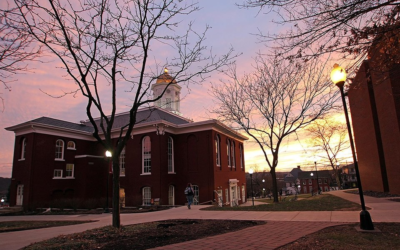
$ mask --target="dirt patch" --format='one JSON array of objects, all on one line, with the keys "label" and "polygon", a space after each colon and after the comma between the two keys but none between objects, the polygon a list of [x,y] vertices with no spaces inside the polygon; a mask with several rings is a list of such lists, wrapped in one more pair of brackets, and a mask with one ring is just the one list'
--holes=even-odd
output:
[{"label": "dirt patch", "polygon": [[113,249],[124,250],[133,249],[137,250],[153,248],[202,238],[239,230],[249,227],[265,224],[267,222],[256,221],[220,220],[169,220],[165,221],[161,221],[134,225],[124,226],[119,230],[115,229],[110,226],[92,230],[80,233],[57,237],[46,241],[36,243],[23,249],[105,249],[109,250]]}]

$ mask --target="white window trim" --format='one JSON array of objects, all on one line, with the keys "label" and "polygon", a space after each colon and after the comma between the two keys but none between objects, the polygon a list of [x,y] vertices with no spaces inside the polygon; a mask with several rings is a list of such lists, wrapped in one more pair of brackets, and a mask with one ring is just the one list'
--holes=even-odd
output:
[{"label": "white window trim", "polygon": [[[125,147],[124,147],[121,152],[120,154],[119,161],[120,173],[120,177],[124,177],[126,176],[125,161],[126,154]],[[123,162],[123,165],[120,163]]]},{"label": "white window trim", "polygon": [[149,194],[150,192],[150,198],[147,198],[146,199],[149,199],[149,203],[151,200],[151,188],[149,187],[143,187],[142,192],[142,205],[145,206],[152,205],[150,204],[145,204],[144,199],[145,201],[145,194],[145,190],[149,189],[150,190]]},{"label": "white window trim", "polygon": [[235,144],[232,140],[231,145],[231,159],[232,157],[231,162],[232,160],[231,164],[233,168],[236,168],[235,152]]},{"label": "white window trim", "polygon": [[[63,170],[61,169],[54,169],[53,174],[53,179],[62,179],[63,177]],[[60,171],[61,172],[61,176],[59,177],[57,176],[56,178],[55,173],[56,171]]]},{"label": "white window trim", "polygon": [[57,142],[60,141],[62,142],[61,153],[61,158],[55,158],[56,161],[63,160],[64,160],[64,152],[65,142],[63,140],[59,139],[56,141],[56,151],[58,147],[57,146]]},{"label": "white window trim", "polygon": [[221,159],[220,155],[221,157],[220,146],[220,138],[217,134],[215,138],[216,144],[216,166],[219,167],[221,166]]},{"label": "white window trim", "polygon": [[227,153],[228,163],[228,167],[231,168],[231,150],[230,141],[228,138],[227,143]]},{"label": "white window trim", "polygon": [[[174,142],[172,137],[168,137],[168,150],[167,148],[168,154],[168,172],[169,174],[174,173],[175,173],[174,164]],[[169,161],[169,145],[170,147],[169,142],[171,139],[171,148],[172,146],[171,151],[172,156],[171,163],[171,171],[169,171],[170,165],[169,167],[170,162]]]},{"label": "white window trim", "polygon": [[[142,174],[140,175],[150,175],[151,173],[151,164],[150,167],[150,172],[145,172],[145,170],[144,172],[145,168],[144,164],[145,160],[144,150],[145,146],[145,139],[148,138],[149,138],[150,142],[150,153],[151,151],[151,140],[150,136],[145,136],[144,138],[143,136],[142,143]],[[150,154],[150,162],[151,160],[151,152]]]},{"label": "white window trim", "polygon": [[21,152],[20,159],[18,160],[22,161],[25,160],[26,148],[26,138],[23,138],[21,145]]}]

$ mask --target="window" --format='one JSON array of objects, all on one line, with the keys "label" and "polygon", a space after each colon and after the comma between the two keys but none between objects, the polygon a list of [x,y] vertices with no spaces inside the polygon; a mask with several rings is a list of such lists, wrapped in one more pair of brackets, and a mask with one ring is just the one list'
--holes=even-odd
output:
[{"label": "window", "polygon": [[125,176],[125,147],[124,147],[120,154],[119,159],[120,172],[120,176]]},{"label": "window", "polygon": [[215,140],[216,157],[216,165],[219,166],[221,165],[220,152],[220,139],[218,135],[216,135]]},{"label": "window", "polygon": [[245,200],[245,186],[242,186],[242,201],[244,204]]},{"label": "window", "polygon": [[56,146],[55,159],[58,160],[63,160],[64,158],[64,141],[60,139],[56,141]]},{"label": "window", "polygon": [[166,108],[171,108],[171,98],[166,98]]},{"label": "window", "polygon": [[67,149],[76,149],[75,146],[75,142],[71,141],[70,140],[67,144]]},{"label": "window", "polygon": [[244,169],[244,158],[243,145],[241,145],[239,146],[240,150],[240,163],[241,169]]},{"label": "window", "polygon": [[302,185],[306,185],[306,181],[303,180]]},{"label": "window", "polygon": [[169,186],[168,199],[168,204],[173,206],[174,204],[175,206],[174,199],[174,186],[172,185]]},{"label": "window", "polygon": [[151,143],[150,138],[151,137],[148,136],[144,137],[142,143],[143,147],[142,156],[143,159],[142,166],[143,164],[142,173],[146,174],[150,174],[151,172]]},{"label": "window", "polygon": [[173,141],[172,137],[168,137],[168,172],[170,173],[174,173],[174,154]]},{"label": "window", "polygon": [[324,183],[327,184],[327,179],[324,179]]},{"label": "window", "polygon": [[23,139],[21,143],[21,154],[20,159],[23,160],[25,159],[26,145],[26,138],[23,138]]},{"label": "window", "polygon": [[54,172],[54,177],[52,177],[56,179],[57,178],[62,178],[62,172],[64,172],[60,169],[55,169]]},{"label": "window", "polygon": [[228,167],[231,167],[231,161],[230,146],[230,140],[227,140],[227,153],[228,163]]},{"label": "window", "polygon": [[228,189],[225,189],[225,198],[226,196],[225,200],[225,204],[229,203],[229,193]]},{"label": "window", "polygon": [[142,205],[148,206],[151,205],[151,188],[149,187],[144,187],[142,191]]},{"label": "window", "polygon": [[74,164],[67,164],[66,167],[66,173],[65,177],[68,178],[73,178],[74,176]]},{"label": "window", "polygon": [[235,158],[235,145],[233,141],[232,140],[231,147],[231,151],[232,161],[231,159],[232,167],[235,168],[236,168],[236,164],[234,163],[236,163]]}]

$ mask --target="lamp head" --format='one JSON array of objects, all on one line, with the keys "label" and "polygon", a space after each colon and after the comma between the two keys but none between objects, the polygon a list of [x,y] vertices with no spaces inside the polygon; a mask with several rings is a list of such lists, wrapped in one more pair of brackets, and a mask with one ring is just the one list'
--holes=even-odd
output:
[{"label": "lamp head", "polygon": [[254,172],[254,170],[253,169],[249,169],[249,173],[251,176]]},{"label": "lamp head", "polygon": [[345,81],[346,81],[347,75],[346,70],[341,67],[337,64],[336,63],[333,67],[333,69],[330,75],[332,81],[335,85],[339,87],[343,86]]},{"label": "lamp head", "polygon": [[264,184],[265,180],[265,179],[263,179],[262,181]]},{"label": "lamp head", "polygon": [[111,151],[107,150],[105,153],[105,155],[107,158],[111,158],[112,156],[112,155]]},{"label": "lamp head", "polygon": [[309,175],[313,176],[315,174],[312,173]]}]

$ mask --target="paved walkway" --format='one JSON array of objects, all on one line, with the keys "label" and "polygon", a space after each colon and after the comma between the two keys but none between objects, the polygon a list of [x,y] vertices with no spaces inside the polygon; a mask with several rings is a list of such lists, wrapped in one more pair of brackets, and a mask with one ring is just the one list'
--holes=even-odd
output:
[{"label": "paved walkway", "polygon": [[[220,211],[204,211],[200,210],[203,206],[193,206],[191,210],[182,207],[151,213],[121,214],[121,223],[125,225],[171,219],[220,219],[243,220],[257,220],[268,221],[267,224],[217,236],[162,247],[157,249],[206,249],[238,249],[242,250],[253,249],[272,249],[291,242],[301,237],[327,227],[344,223],[359,222],[359,211],[340,211],[270,212]],[[0,233],[0,248],[10,250],[19,249],[31,243],[51,238],[63,234],[77,233],[111,224],[111,214],[100,214],[99,215],[41,216],[18,216],[0,217],[0,221],[57,220],[96,220],[96,222],[84,224],[5,233]],[[371,208],[370,213],[374,222],[400,222],[400,202],[395,202],[382,198],[376,198],[365,196],[366,205]],[[334,191],[329,193],[348,200],[359,203],[359,196],[338,191]]]}]

